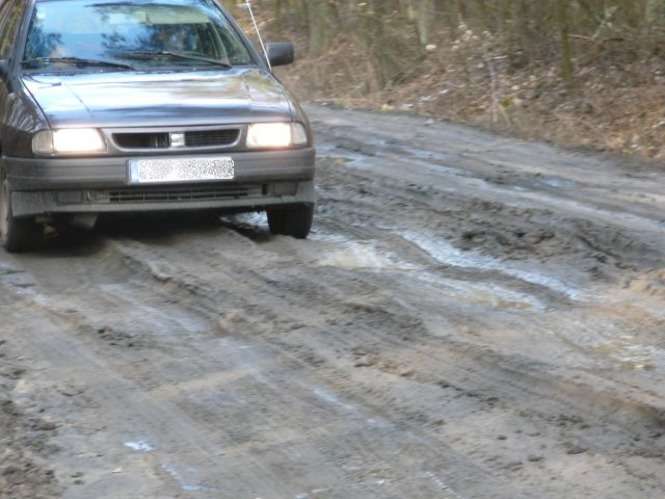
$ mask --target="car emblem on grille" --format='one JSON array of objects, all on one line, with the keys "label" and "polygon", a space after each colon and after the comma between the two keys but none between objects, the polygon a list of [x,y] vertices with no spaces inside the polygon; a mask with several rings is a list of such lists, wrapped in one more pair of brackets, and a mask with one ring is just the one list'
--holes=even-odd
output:
[{"label": "car emblem on grille", "polygon": [[170,143],[172,148],[179,148],[186,147],[185,133],[170,133]]}]

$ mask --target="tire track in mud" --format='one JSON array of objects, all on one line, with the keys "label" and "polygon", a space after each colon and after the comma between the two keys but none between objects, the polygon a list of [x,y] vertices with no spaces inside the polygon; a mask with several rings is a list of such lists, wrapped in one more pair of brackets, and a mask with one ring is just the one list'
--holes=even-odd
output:
[{"label": "tire track in mud", "polygon": [[[355,435],[354,439],[360,439],[361,442],[368,437],[363,437],[363,433],[376,434],[378,432],[388,431],[390,435],[390,440],[394,441],[409,440],[414,440],[413,445],[422,447],[425,443],[420,441],[413,435],[401,435],[403,429],[393,428],[391,424],[383,421],[377,430],[370,428],[364,428],[366,424],[363,419],[363,423],[359,429],[355,429],[357,423],[354,424],[353,421],[348,419],[348,417],[342,417],[338,414],[336,419],[344,422],[342,427],[337,428],[338,434],[335,438],[343,438],[345,433],[350,432]],[[398,475],[397,468],[391,467],[391,471],[392,475],[390,480],[395,480],[397,483],[392,486],[398,495],[408,494],[411,487],[416,486],[424,491],[425,490],[430,490],[433,494],[435,489],[440,489],[444,482],[440,479],[434,480],[426,475],[426,477],[420,476],[416,479],[405,476],[394,476]],[[363,448],[369,448],[376,447],[377,444],[365,440],[359,448],[360,443],[354,443],[351,441],[346,441],[346,451],[359,456],[363,454]],[[200,362],[200,370],[194,367],[191,375],[198,377],[205,374],[206,370],[215,365],[212,358],[203,356],[203,352],[197,351],[196,353],[201,354],[204,360]],[[443,457],[439,452],[432,449],[429,451],[424,448],[420,449],[418,460],[427,459],[433,463],[440,461]],[[62,317],[62,312],[57,304],[56,305],[49,303],[48,298],[38,294],[39,298],[39,306],[43,308],[46,311],[50,310],[52,313],[54,309],[56,314],[57,315]],[[358,481],[358,477],[348,476],[346,478],[338,477],[334,480],[331,476],[325,481],[329,483],[336,483],[336,481],[341,481],[341,483],[353,483],[354,481]],[[112,399],[118,396],[117,390],[113,389],[113,385],[117,383],[121,386],[125,383],[118,380],[114,380],[107,389],[107,395]],[[344,493],[345,487],[341,486],[337,486],[338,490],[334,496],[335,497],[340,493],[339,497],[344,497],[348,494],[357,494],[358,492],[353,493],[354,487],[352,486]],[[324,402],[330,402],[331,399],[335,405],[340,403],[337,402],[337,397],[333,395],[327,395],[328,392],[320,389]],[[180,412],[179,417],[187,420],[187,417],[191,418],[198,418],[201,414],[193,414],[190,412],[184,413]],[[296,369],[295,373],[293,366],[291,366],[288,374],[284,381],[287,386],[290,384],[288,378],[298,374]],[[142,404],[147,406],[146,411],[150,414],[149,410],[154,410],[155,408],[151,409],[148,401],[144,400],[140,397],[134,397],[134,403],[142,400]],[[469,474],[469,464],[467,463],[464,467],[467,471],[466,476],[461,478],[456,476],[456,480],[462,480],[465,482],[472,478]],[[130,419],[137,419],[137,415],[135,409],[130,409],[129,414]],[[451,465],[449,466],[442,466],[441,469],[446,469],[450,468],[454,469],[458,469],[460,465]],[[80,371],[89,373],[89,367],[86,369],[84,365],[78,366]],[[76,325],[80,326],[81,317],[75,317],[73,320]],[[364,491],[363,496],[372,497],[375,495],[370,491]],[[88,296],[89,300],[95,301],[94,293],[90,293]],[[138,379],[143,379],[147,378],[146,373],[141,373]],[[279,400],[274,394],[270,400],[274,403]],[[244,453],[234,453],[235,458],[241,457],[245,455]],[[329,468],[325,463],[321,463],[321,469],[325,470]],[[488,482],[488,476],[482,476],[482,483]],[[123,363],[120,363],[119,368],[113,371],[122,372],[122,367]],[[433,485],[428,486],[422,483],[423,481],[428,482],[432,482]],[[287,496],[286,490],[284,493],[277,496],[278,497],[283,497]],[[188,294],[191,290],[190,286],[185,286]],[[285,404],[283,405],[290,406],[293,411],[293,403]],[[191,354],[187,356],[190,359],[197,358]],[[166,423],[163,417],[160,420],[162,425]],[[385,450],[376,456],[384,456]],[[253,387],[249,386],[246,386],[247,392]],[[187,410],[191,411],[191,404],[185,404],[189,406]],[[404,484],[408,485],[415,480],[415,482],[406,488]],[[449,491],[449,492],[452,498],[456,495]],[[324,434],[325,438],[330,438],[330,435]],[[209,430],[212,432],[213,427],[209,425]],[[254,435],[250,437],[256,439],[258,435]],[[502,486],[497,486],[497,490],[501,490]],[[246,437],[234,437],[235,439],[240,438],[242,439]],[[512,492],[509,494],[516,494],[515,497],[520,495]],[[99,348],[103,349],[105,345],[101,345]],[[394,433],[399,431],[400,436]],[[286,408],[283,408],[284,412],[287,413]],[[229,495],[229,497],[236,497],[238,496]],[[128,366],[125,365],[125,373]],[[305,389],[311,389],[307,385]],[[339,456],[335,459],[339,459],[343,456]],[[276,476],[271,480],[277,480]],[[293,399],[294,403],[298,399]],[[201,424],[197,423],[197,424],[200,428]],[[432,478],[437,475],[432,474]],[[383,494],[381,494],[376,497],[383,496]],[[282,443],[288,443],[288,440]],[[259,367],[262,365],[258,362]],[[214,495],[215,498],[220,496]],[[185,408],[181,408],[181,410],[185,410]],[[382,446],[386,444],[378,444]],[[127,373],[123,376],[126,377]],[[343,404],[342,407],[346,407]],[[349,426],[346,429],[345,426]],[[380,435],[374,435],[377,437]]]},{"label": "tire track in mud", "polygon": [[[446,212],[464,228],[474,221],[474,210],[499,206],[502,212],[484,214],[484,219],[499,225],[498,230],[505,236],[511,234],[511,227],[503,225],[518,208],[529,214],[542,213],[539,221],[547,230],[595,220],[595,224],[587,227],[596,238],[615,233],[617,226],[634,242],[650,238],[649,244],[661,259],[649,259],[656,264],[662,261],[662,249],[665,244],[662,233],[665,222],[653,205],[663,200],[658,187],[658,171],[643,165],[624,166],[615,160],[562,151],[542,144],[525,142],[506,138],[498,139],[482,132],[464,127],[427,123],[412,117],[341,111],[312,107],[310,112],[324,143],[322,148],[325,153],[351,165],[349,169],[340,169],[353,180],[331,185],[343,185],[345,190],[353,190],[360,177],[362,184],[359,190],[370,195],[378,188],[382,202],[389,202],[401,192],[411,192],[411,201],[406,200],[405,207],[432,199],[433,210],[448,206],[451,200],[453,207],[469,208],[459,221],[456,210]],[[641,262],[654,252],[638,246],[632,249],[633,258]],[[625,259],[628,249],[607,240],[603,250],[618,249]],[[486,184],[484,178],[506,174],[505,182]],[[564,232],[574,239],[581,235],[574,226]],[[345,147],[349,138],[365,147]],[[382,187],[388,181],[391,195],[385,196]],[[525,228],[534,229],[527,224],[519,223],[517,233]],[[646,172],[640,176],[633,175],[636,170]]]},{"label": "tire track in mud", "polygon": [[[239,308],[233,308],[229,319],[222,318],[222,330],[226,321],[247,321],[248,326],[254,325],[263,336],[270,336],[281,329],[298,332],[306,328],[353,327],[355,335],[363,333],[362,337],[344,344],[348,351],[353,351],[360,344],[369,344],[374,337],[380,334],[379,342],[385,342],[394,347],[399,347],[416,339],[420,343],[428,341],[446,343],[447,349],[474,355],[472,363],[478,362],[482,356],[497,359],[489,363],[494,369],[500,365],[520,367],[523,363],[526,370],[537,366],[536,372],[545,371],[548,377],[553,366],[542,362],[519,360],[519,356],[502,357],[489,348],[452,340],[450,336],[436,336],[429,332],[421,320],[412,315],[417,311],[398,302],[374,299],[377,287],[376,276],[370,276],[371,281],[364,281],[356,275],[356,293],[363,293],[359,301],[348,295],[345,286],[349,277],[344,274],[340,276],[328,275],[327,282],[307,279],[281,281],[270,279],[251,269],[244,268],[237,270],[238,276],[229,276],[229,270],[225,271],[224,278],[234,282],[250,296],[250,290],[260,291],[260,295],[264,295],[261,304],[252,301],[248,306],[243,300],[244,293],[238,291],[233,307],[248,307],[242,314]],[[208,280],[200,280],[195,272],[177,271],[184,279],[175,279],[168,288],[169,295],[184,289],[187,294],[198,295],[197,304],[207,303],[210,311],[222,304],[215,299],[215,285]],[[139,270],[144,264],[142,258],[130,250],[133,255],[127,257]],[[655,424],[663,424],[661,412],[655,406],[652,415]],[[317,303],[323,310],[307,313],[307,308]],[[457,327],[470,324],[465,317],[463,322],[450,324]],[[336,342],[338,337],[332,333],[329,337]],[[619,402],[613,400],[609,403],[613,407]],[[639,412],[649,412],[645,406]],[[516,377],[512,371],[507,378]],[[150,273],[150,266],[142,268]],[[380,330],[381,326],[387,327],[388,331]],[[323,351],[334,351],[331,346]],[[425,345],[422,351],[427,351],[429,345]],[[308,321],[303,323],[302,317],[307,317]],[[345,339],[349,336],[342,334],[340,338]],[[128,248],[118,248],[122,253]],[[588,395],[585,387],[582,393]],[[535,381],[530,379],[525,385]]]},{"label": "tire track in mud", "polygon": [[462,251],[477,250],[505,260],[533,260],[547,262],[560,257],[566,265],[611,264],[623,270],[628,265],[657,265],[663,258],[663,248],[643,243],[626,228],[595,223],[584,219],[556,216],[552,210],[545,208],[521,208],[498,202],[476,197],[473,192],[450,192],[440,186],[427,186],[382,177],[358,168],[344,167],[344,163],[323,160],[319,175],[324,183],[322,187],[322,212],[325,217],[327,209],[359,226],[409,227],[414,226],[436,233],[439,238],[450,241]]},{"label": "tire track in mud", "polygon": [[[199,286],[192,284],[192,282],[188,282],[185,286],[182,287],[183,291],[188,295],[194,290],[199,289]],[[162,283],[164,281],[163,277],[164,277],[163,273],[158,273],[155,278]],[[332,376],[333,380],[334,379],[340,378],[340,373],[334,372]],[[148,271],[152,272],[155,266],[152,264],[148,266]],[[260,317],[263,319],[274,319],[274,317]],[[252,310],[252,314],[256,314],[256,310]],[[468,468],[470,464],[467,464],[463,467]],[[208,296],[212,293],[206,292],[205,294]],[[374,408],[380,410],[380,407]]]},{"label": "tire track in mud", "polygon": [[[220,323],[221,333],[225,335],[234,335],[233,331],[239,327],[248,330],[241,336],[248,338],[253,338],[253,332],[262,335],[281,335],[280,330],[299,330],[312,326],[293,319],[294,311],[285,318],[283,307],[288,308],[287,302],[279,302],[279,297],[273,296],[268,300],[276,302],[268,308],[263,304],[253,302],[247,306],[244,300],[244,290],[250,295],[252,290],[262,291],[260,286],[251,279],[250,283],[244,282],[241,289],[235,292],[241,296],[236,296],[232,311],[223,318]],[[174,274],[187,277],[183,280],[177,279],[169,282],[169,294],[181,289],[186,295],[194,293],[198,296],[197,303],[208,303],[211,315],[223,304],[210,297],[216,296],[215,290],[200,282],[190,272],[177,270]],[[293,345],[286,345],[278,340],[274,342],[268,341],[269,345],[276,346],[282,355],[286,351],[289,358],[297,361],[298,370],[310,367],[322,368],[325,361],[312,350],[303,351],[298,346],[294,355]],[[339,379],[343,379],[344,375],[337,370],[322,377],[328,382],[328,386],[339,388]],[[152,265],[145,266],[145,260],[134,256],[129,258],[135,258],[134,263],[138,265],[138,269],[149,270]],[[252,272],[248,269],[244,269],[243,276],[238,275],[238,279],[230,278],[234,282],[239,283],[247,279],[247,274]],[[409,434],[418,434],[417,428],[400,425],[401,431],[408,429]],[[270,282],[275,285],[278,293],[283,297],[285,289],[281,288],[279,282]],[[337,397],[330,395],[325,397],[345,407],[349,406],[337,401]],[[373,414],[382,414],[380,407],[371,407]],[[468,471],[474,467],[471,463],[467,462],[462,466]],[[125,248],[117,248],[126,255]],[[353,395],[342,390],[345,395]],[[448,448],[446,453],[453,453]],[[455,468],[462,467],[458,463]],[[275,304],[280,311],[275,310]],[[133,243],[131,248],[136,249]],[[382,416],[387,418],[387,413]],[[294,291],[290,288],[289,293]],[[259,277],[260,282],[264,280]],[[294,313],[299,314],[300,310]]]},{"label": "tire track in mud", "polygon": [[[460,345],[455,349],[449,341],[445,345],[446,350],[456,349],[456,353],[462,352],[463,356],[467,357],[463,363],[464,377],[455,372],[451,375],[467,385],[480,386],[487,384],[487,378],[496,377],[501,368],[506,371],[504,375],[498,377],[494,383],[484,389],[488,393],[499,393],[508,391],[508,386],[513,385],[514,395],[509,399],[511,403],[520,400],[519,393],[537,396],[541,401],[555,393],[561,392],[573,396],[573,403],[569,400],[553,410],[548,411],[548,407],[543,408],[539,417],[553,426],[558,427],[562,424],[560,419],[553,419],[546,415],[560,411],[569,411],[572,406],[574,414],[570,416],[565,416],[561,413],[563,418],[569,418],[574,421],[580,417],[580,404],[588,402],[590,392],[594,392],[601,400],[596,401],[598,406],[606,409],[596,409],[596,412],[587,413],[586,417],[593,419],[617,410],[630,414],[628,420],[622,429],[615,428],[610,431],[617,432],[617,441],[630,441],[632,437],[652,435],[656,433],[662,425],[662,415],[657,407],[652,409],[640,402],[632,403],[620,398],[613,397],[609,387],[605,395],[600,395],[589,386],[598,380],[590,379],[587,386],[580,381],[574,385],[557,378],[554,373],[550,372],[551,366],[520,362],[517,356],[496,359],[496,353],[475,348],[471,345]],[[269,338],[269,342],[291,351],[295,350],[300,359],[319,369],[327,363],[336,364],[336,359],[323,358],[319,355],[312,354],[312,352],[339,352],[339,343],[335,341],[323,348],[321,344],[315,344],[303,351],[301,344],[307,344],[307,337],[299,336],[291,342],[281,342],[284,332],[280,335],[278,330],[288,327],[288,321],[284,321],[276,327],[265,328],[259,325],[274,324],[276,316],[275,311],[270,311],[265,315],[261,315],[260,308],[254,305],[240,317],[253,317],[249,324],[244,323],[242,318],[236,327],[257,326],[256,331]],[[333,312],[332,315],[352,318],[353,330],[357,341],[344,345],[347,352],[351,351],[357,353],[358,345],[366,345],[376,341],[377,334],[376,329],[389,323],[393,324],[398,323],[398,335],[401,328],[398,322],[389,313],[387,318],[371,319],[365,327],[358,318],[358,310],[371,316],[375,316],[377,310],[366,305],[356,306],[349,309]],[[456,364],[456,370],[460,369],[460,356],[453,357],[447,356],[434,356],[429,352],[425,355],[433,358],[426,372],[437,372],[436,366],[442,364]],[[195,285],[189,279],[185,287],[190,294],[195,288],[199,290],[202,300],[214,294],[205,283],[199,283]],[[646,427],[638,432],[639,436],[627,429],[627,424],[633,424],[637,420],[643,420],[650,410],[651,428]],[[329,382],[333,385],[340,385],[340,379],[348,378],[348,384],[353,384],[354,380],[344,373],[335,368],[329,376]],[[417,383],[438,383],[446,388],[457,385],[428,376],[420,377],[412,375]],[[493,396],[471,391],[468,397],[485,401],[489,400],[491,405],[496,405],[499,401]],[[279,304],[279,309],[283,311],[293,307],[292,303],[280,303],[278,296],[272,295],[266,302]],[[316,303],[335,304],[340,296],[316,296]],[[575,435],[567,444],[569,456],[574,454],[579,445],[570,442],[579,441],[579,437]],[[297,322],[292,328],[297,332],[309,327],[325,327],[325,324],[302,324]],[[483,364],[485,368],[491,375],[480,373],[476,370],[468,370],[467,364]],[[401,343],[392,343],[384,337],[379,340],[383,345],[383,351],[388,346],[396,348],[405,348]],[[262,289],[260,282],[250,282],[246,284],[248,292]],[[290,316],[295,317],[301,317],[307,315],[307,311],[302,309],[291,310]],[[336,339],[344,336],[344,331],[333,332],[329,331],[327,337]],[[347,386],[342,385],[338,388],[348,396],[358,396],[349,390]],[[412,323],[407,322],[402,330],[410,330],[419,326],[418,322]],[[434,345],[427,345],[423,337],[419,335],[416,340],[426,349]],[[298,286],[288,287],[288,296],[292,296],[297,293]],[[598,435],[608,431],[608,425],[600,424]],[[536,379],[538,384],[543,385],[542,391],[533,391],[533,386]],[[361,367],[373,367],[381,362],[371,362],[366,366],[361,361]],[[639,454],[646,454],[646,449],[628,450]],[[527,376],[522,383],[515,384],[516,378]],[[380,411],[383,404],[379,403],[374,406],[374,410]],[[281,281],[269,280],[269,285],[277,285]],[[593,437],[582,438],[582,441],[593,442]],[[415,355],[416,361],[422,364],[423,358]],[[305,294],[312,298],[311,290],[305,289]],[[396,312],[400,308],[391,303],[391,308]],[[247,278],[246,269],[238,273]],[[652,456],[662,456],[662,450]],[[475,378],[472,382],[468,381],[470,375]],[[596,446],[596,450],[601,451],[607,450]],[[241,280],[232,278],[228,280],[239,282]],[[416,420],[416,424],[422,424],[422,420]],[[587,449],[592,449],[595,445],[588,445]],[[534,372],[538,373],[539,377],[533,377]],[[583,428],[584,432],[589,433],[588,428]],[[368,401],[364,399],[363,404],[367,405]],[[270,290],[262,290],[269,294]],[[391,334],[384,331],[384,335]],[[488,364],[487,357],[491,360]],[[263,281],[261,277],[256,278]],[[521,364],[525,365],[520,369]],[[372,392],[371,387],[368,392]],[[532,411],[536,413],[541,411]]]}]

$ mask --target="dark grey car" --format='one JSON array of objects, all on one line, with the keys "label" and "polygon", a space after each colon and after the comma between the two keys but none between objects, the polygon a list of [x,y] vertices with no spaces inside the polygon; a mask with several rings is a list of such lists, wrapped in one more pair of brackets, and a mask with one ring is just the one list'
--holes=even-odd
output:
[{"label": "dark grey car", "polygon": [[315,154],[310,126],[303,110],[272,73],[271,66],[293,62],[293,47],[289,44],[268,44],[268,59],[261,57],[229,14],[213,0],[5,0],[0,7],[0,141],[1,153],[0,236],[7,251],[26,250],[45,222],[67,219],[92,224],[99,213],[190,210],[267,210],[271,232],[306,238],[312,225],[315,197],[313,185]]}]

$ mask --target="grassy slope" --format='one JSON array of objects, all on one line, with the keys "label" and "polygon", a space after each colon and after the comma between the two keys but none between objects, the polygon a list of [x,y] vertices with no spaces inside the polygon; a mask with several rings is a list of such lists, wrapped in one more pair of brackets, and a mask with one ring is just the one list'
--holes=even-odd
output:
[{"label": "grassy slope", "polygon": [[660,59],[643,60],[620,53],[589,59],[578,58],[575,85],[571,87],[559,80],[557,62],[519,67],[500,57],[488,58],[485,44],[475,36],[451,45],[432,47],[427,56],[398,84],[379,91],[373,83],[372,71],[360,49],[348,41],[341,41],[323,56],[318,58],[304,57],[292,68],[280,70],[280,74],[290,88],[304,99],[330,101],[346,106],[387,110],[410,111],[443,119],[483,126],[531,139],[541,139],[568,146],[577,146],[665,160],[665,67]]}]

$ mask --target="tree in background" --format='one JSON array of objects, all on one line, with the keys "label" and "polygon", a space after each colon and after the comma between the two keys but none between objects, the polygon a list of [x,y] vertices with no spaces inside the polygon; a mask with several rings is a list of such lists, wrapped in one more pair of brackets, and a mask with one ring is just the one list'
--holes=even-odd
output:
[{"label": "tree in background", "polygon": [[385,87],[409,77],[423,61],[428,50],[443,44],[451,44],[469,30],[491,36],[493,51],[500,50],[517,66],[558,62],[561,78],[574,82],[576,61],[580,55],[596,57],[610,56],[635,57],[660,55],[665,39],[665,0],[366,0],[253,0],[263,15],[269,14],[276,28],[304,34],[306,49],[310,56],[317,57],[351,41],[362,48],[374,86]]}]

